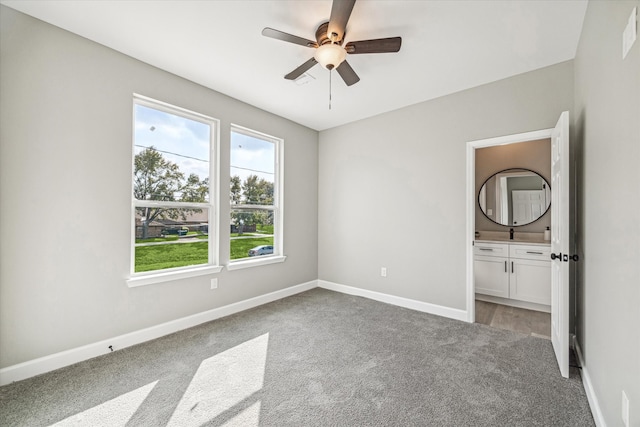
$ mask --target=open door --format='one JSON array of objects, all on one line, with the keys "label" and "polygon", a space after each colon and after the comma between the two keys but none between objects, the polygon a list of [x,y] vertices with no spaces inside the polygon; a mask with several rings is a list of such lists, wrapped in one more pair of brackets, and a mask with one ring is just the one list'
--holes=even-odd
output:
[{"label": "open door", "polygon": [[552,268],[551,289],[551,333],[552,343],[562,377],[568,378],[569,374],[569,275],[570,229],[569,144],[569,112],[565,111],[561,115],[557,124],[552,133],[551,150],[551,247]]},{"label": "open door", "polygon": [[468,142],[467,147],[467,238],[470,243],[467,248],[467,321],[475,322],[474,246],[475,220],[475,209],[478,202],[475,184],[475,150],[482,148],[551,138],[551,188],[545,188],[545,193],[551,200],[551,223],[552,235],[551,248],[552,252],[551,271],[551,339],[561,375],[567,379],[569,375],[569,308],[570,260],[578,261],[577,255],[570,256],[572,232],[572,226],[570,218],[570,187],[569,112],[562,112],[555,129],[547,129]]}]

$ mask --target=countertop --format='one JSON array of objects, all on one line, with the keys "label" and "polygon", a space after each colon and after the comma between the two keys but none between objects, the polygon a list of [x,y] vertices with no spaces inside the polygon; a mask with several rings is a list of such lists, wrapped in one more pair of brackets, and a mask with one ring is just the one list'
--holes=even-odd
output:
[{"label": "countertop", "polygon": [[475,238],[475,241],[481,243],[498,243],[521,244],[541,246],[550,246],[550,241],[544,241],[544,233],[516,232],[514,234],[514,238],[512,241],[509,236],[509,232],[480,231],[480,236]]}]

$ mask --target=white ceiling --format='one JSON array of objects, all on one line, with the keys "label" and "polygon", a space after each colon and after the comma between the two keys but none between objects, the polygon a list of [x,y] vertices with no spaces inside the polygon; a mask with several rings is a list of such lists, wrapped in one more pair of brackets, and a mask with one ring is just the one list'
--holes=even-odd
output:
[{"label": "white ceiling", "polygon": [[329,110],[329,72],[317,65],[308,72],[314,77],[303,86],[282,77],[314,55],[313,49],[264,37],[260,33],[265,26],[313,40],[317,26],[328,19],[332,4],[330,0],[308,1],[259,0],[255,1],[3,1],[3,4],[107,46],[145,62],[260,108],[317,130],[326,129],[574,58],[587,5],[587,0],[423,1],[357,0],[347,27],[346,41],[401,36],[403,41],[400,53],[350,55],[347,59],[362,81],[348,88],[334,71],[332,80],[332,109]]}]

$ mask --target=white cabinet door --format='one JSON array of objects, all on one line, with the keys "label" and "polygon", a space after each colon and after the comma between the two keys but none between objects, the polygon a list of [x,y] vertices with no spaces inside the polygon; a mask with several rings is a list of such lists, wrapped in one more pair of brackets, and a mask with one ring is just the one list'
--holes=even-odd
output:
[{"label": "white cabinet door", "polygon": [[509,296],[513,299],[541,304],[550,305],[551,301],[550,283],[551,273],[551,263],[548,261],[521,259],[512,259],[510,261],[510,278],[509,285],[510,289]]},{"label": "white cabinet door", "polygon": [[485,256],[476,255],[474,259],[474,269],[475,291],[477,293],[505,298],[509,298],[509,285],[508,262],[508,258],[503,257]]}]

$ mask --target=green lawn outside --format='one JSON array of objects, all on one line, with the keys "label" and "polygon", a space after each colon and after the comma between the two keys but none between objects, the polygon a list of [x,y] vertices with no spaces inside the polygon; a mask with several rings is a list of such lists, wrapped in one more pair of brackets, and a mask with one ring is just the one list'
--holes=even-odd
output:
[{"label": "green lawn outside", "polygon": [[230,242],[230,259],[233,260],[248,257],[248,251],[252,248],[256,246],[263,245],[273,245],[273,235],[268,237],[245,238],[241,239],[232,239]]},{"label": "green lawn outside", "polygon": [[135,243],[144,243],[157,242],[174,241],[178,240],[179,236],[167,236],[165,237],[159,237],[143,239],[137,239],[136,238]]},{"label": "green lawn outside", "polygon": [[[135,272],[141,272],[204,264],[208,263],[208,241],[203,242],[183,243],[160,245],[139,246],[135,247]],[[248,258],[248,251],[252,248],[261,245],[273,245],[274,239],[272,235],[267,237],[243,238],[230,240],[230,259],[233,260],[244,258]],[[173,238],[165,239],[160,238],[156,239],[147,239],[140,242],[158,242],[170,240],[178,240]],[[206,238],[206,236],[197,236],[200,238]]]},{"label": "green lawn outside", "polygon": [[139,246],[135,248],[135,272],[140,272],[203,264],[208,263],[208,242],[181,243],[161,245]]},{"label": "green lawn outside", "polygon": [[237,233],[230,233],[230,236],[231,238],[243,236],[260,236],[261,234],[262,233],[258,233],[248,232],[250,233],[245,232],[241,234]]},{"label": "green lawn outside", "polygon": [[274,232],[274,225],[269,225],[257,224],[256,227],[256,231],[267,234],[273,234]]}]

